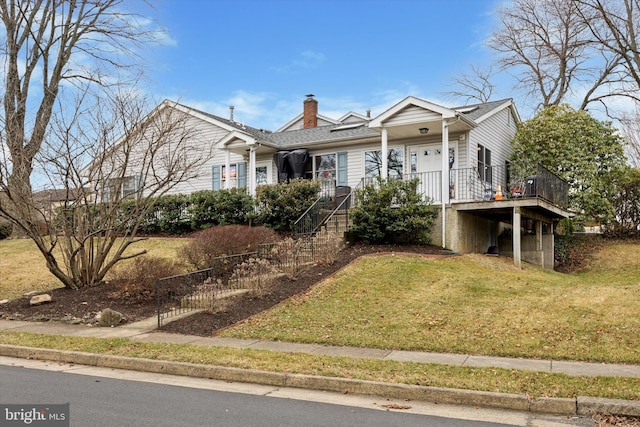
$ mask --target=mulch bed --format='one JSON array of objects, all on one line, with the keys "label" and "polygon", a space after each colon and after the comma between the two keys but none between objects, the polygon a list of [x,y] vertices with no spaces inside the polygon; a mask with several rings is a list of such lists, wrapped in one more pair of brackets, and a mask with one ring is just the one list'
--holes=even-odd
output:
[{"label": "mulch bed", "polygon": [[[162,327],[162,331],[190,335],[209,336],[220,330],[274,306],[294,295],[300,294],[360,256],[374,253],[403,252],[436,255],[442,254],[441,248],[434,246],[367,245],[356,244],[340,252],[335,262],[330,265],[315,265],[301,273],[295,280],[283,278],[266,294],[260,297],[256,297],[246,294],[226,299],[220,310],[214,313],[200,313],[168,323]],[[97,325],[96,315],[106,307],[124,314],[124,323],[130,323],[157,315],[156,299],[152,297],[143,298],[138,294],[133,295],[118,282],[106,282],[98,286],[72,290],[64,288],[53,289],[47,292],[52,296],[52,302],[34,306],[29,306],[29,298],[21,298],[0,306],[0,318],[16,320],[45,321],[56,321]]]}]

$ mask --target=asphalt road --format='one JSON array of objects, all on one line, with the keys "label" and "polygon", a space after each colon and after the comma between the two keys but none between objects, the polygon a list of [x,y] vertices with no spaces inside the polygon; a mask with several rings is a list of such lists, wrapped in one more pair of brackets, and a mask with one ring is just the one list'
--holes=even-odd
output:
[{"label": "asphalt road", "polygon": [[[471,426],[476,427],[505,425],[487,422],[464,420],[396,411],[370,409],[354,406],[343,405],[268,396],[119,379],[9,366],[0,366],[0,403],[47,404],[70,403],[71,426],[133,426],[137,427],[184,426],[336,426],[399,426]],[[378,405],[383,409],[385,401]]]},{"label": "asphalt road", "polygon": [[[0,356],[0,404],[70,404],[71,426],[79,427],[90,426],[243,426],[368,426],[516,426],[539,427],[594,426],[593,420],[580,417],[566,417],[411,401],[400,401],[370,396],[364,396],[205,379],[23,359]],[[4,418],[0,415],[0,427]]]}]

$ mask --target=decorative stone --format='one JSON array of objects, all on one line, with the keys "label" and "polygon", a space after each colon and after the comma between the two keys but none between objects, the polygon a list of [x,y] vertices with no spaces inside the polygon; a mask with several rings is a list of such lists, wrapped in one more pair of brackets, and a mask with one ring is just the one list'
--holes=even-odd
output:
[{"label": "decorative stone", "polygon": [[0,305],[3,305],[9,303],[9,300],[7,299],[2,299],[4,300],[0,300]]},{"label": "decorative stone", "polygon": [[98,321],[98,326],[105,327],[114,327],[118,325],[123,319],[123,314],[114,310],[108,308],[101,311],[96,317]]},{"label": "decorative stone", "polygon": [[35,305],[39,305],[44,303],[51,302],[52,298],[51,295],[47,294],[41,294],[39,295],[31,296],[30,303],[31,306]]},{"label": "decorative stone", "polygon": [[24,294],[23,294],[25,298],[30,298],[37,295],[41,293],[42,292],[36,291],[31,291]]}]

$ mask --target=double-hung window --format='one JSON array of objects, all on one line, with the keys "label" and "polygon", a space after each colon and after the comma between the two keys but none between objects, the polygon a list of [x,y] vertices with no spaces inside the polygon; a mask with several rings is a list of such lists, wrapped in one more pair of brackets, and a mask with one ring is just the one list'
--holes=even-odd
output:
[{"label": "double-hung window", "polygon": [[247,166],[246,162],[239,162],[237,163],[230,163],[228,172],[226,165],[216,165],[212,166],[212,190],[218,190],[228,188],[245,188],[247,185],[246,179],[247,175]]},{"label": "double-hung window", "polygon": [[[402,148],[390,148],[387,153],[387,178],[398,180],[402,178],[404,161],[404,152]],[[382,173],[382,159],[381,150],[365,151],[365,177],[370,178],[381,177]]]},{"label": "double-hung window", "polygon": [[141,187],[141,176],[125,176],[127,177],[115,178],[111,178],[107,180],[106,185],[103,189],[102,199],[104,202],[135,199]]},{"label": "double-hung window", "polygon": [[479,144],[477,151],[477,162],[478,174],[481,180],[487,182],[491,183],[492,181],[491,153],[491,151],[484,146]]},{"label": "double-hung window", "polygon": [[314,163],[315,167],[316,179],[320,181],[331,181],[335,182],[336,178],[336,154],[334,153],[328,154],[318,155],[314,157]]}]

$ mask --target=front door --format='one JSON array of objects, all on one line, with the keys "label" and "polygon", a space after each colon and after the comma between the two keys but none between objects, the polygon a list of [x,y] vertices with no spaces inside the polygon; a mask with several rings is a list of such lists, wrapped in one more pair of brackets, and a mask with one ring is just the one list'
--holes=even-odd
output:
[{"label": "front door", "polygon": [[[440,172],[442,168],[443,155],[442,150],[442,144],[427,144],[409,148],[411,173],[420,178],[420,187],[423,193],[434,201],[441,201],[442,183],[442,175]],[[455,193],[455,181],[451,170],[455,168],[457,164],[457,146],[452,143],[449,147],[449,153],[447,153],[450,178],[450,194]]]}]

